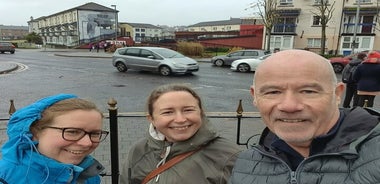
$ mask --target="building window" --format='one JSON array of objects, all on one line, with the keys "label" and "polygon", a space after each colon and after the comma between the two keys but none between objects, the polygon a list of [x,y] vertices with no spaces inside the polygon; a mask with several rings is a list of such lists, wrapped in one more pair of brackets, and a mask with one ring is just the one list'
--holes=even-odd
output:
[{"label": "building window", "polygon": [[274,25],[273,32],[276,33],[295,33],[296,23],[296,18],[294,17],[282,17],[280,18],[279,18],[277,23],[278,24]]},{"label": "building window", "polygon": [[136,32],[140,32],[140,29],[138,28],[135,29]]},{"label": "building window", "polygon": [[319,38],[308,38],[307,41],[308,42],[307,45],[308,48],[320,48],[321,46],[321,39]]},{"label": "building window", "polygon": [[326,4],[330,3],[329,2],[328,0],[314,0],[314,4],[316,5],[320,5],[324,2]]},{"label": "building window", "polygon": [[277,37],[272,37],[270,41],[271,41],[271,47],[277,48],[281,48],[281,37],[279,37],[275,36]]},{"label": "building window", "polygon": [[281,50],[284,49],[290,49],[294,46],[292,46],[293,41],[292,36],[271,36],[270,45],[271,49],[280,48]]},{"label": "building window", "polygon": [[293,4],[293,0],[280,0],[280,5],[289,5]]},{"label": "building window", "polygon": [[312,25],[315,26],[321,26],[321,17],[319,16],[313,16],[313,21]]},{"label": "building window", "polygon": [[291,48],[291,37],[289,36],[285,36],[284,35],[283,40],[282,48]]},{"label": "building window", "polygon": [[356,0],[356,4],[357,3],[360,1],[360,3],[371,3],[372,0],[360,0]]},{"label": "building window", "polygon": [[[347,49],[351,48],[352,40],[351,42],[351,37],[344,37],[343,41],[342,46],[343,49]],[[358,43],[358,38],[356,39],[357,41]]]},{"label": "building window", "polygon": [[[360,16],[359,18],[357,30],[357,33],[373,33],[373,29],[376,25],[376,23],[374,23],[374,16],[368,15],[364,15],[366,16]],[[346,16],[344,20],[344,33],[354,33],[355,25],[356,22],[355,15],[349,15],[351,16]]]},{"label": "building window", "polygon": [[141,29],[141,32],[145,32],[145,29]]}]

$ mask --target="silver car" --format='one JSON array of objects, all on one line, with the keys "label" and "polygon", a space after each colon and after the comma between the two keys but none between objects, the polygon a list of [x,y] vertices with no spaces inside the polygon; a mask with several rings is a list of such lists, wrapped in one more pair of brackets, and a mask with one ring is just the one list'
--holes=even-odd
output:
[{"label": "silver car", "polygon": [[247,72],[256,71],[257,66],[262,62],[268,57],[272,55],[270,54],[266,55],[265,55],[258,58],[252,59],[241,59],[233,61],[230,68],[231,70],[241,72]]},{"label": "silver car", "polygon": [[173,74],[185,74],[195,72],[199,70],[199,66],[196,60],[190,58],[183,55],[182,54],[170,49],[159,47],[126,47],[122,48],[118,48],[114,53],[112,59],[112,64],[116,67],[119,72],[125,72],[129,69],[132,69],[158,72],[162,75],[167,76]]},{"label": "silver car", "polygon": [[253,49],[247,49],[245,50],[238,50],[230,53],[226,55],[214,56],[216,57],[211,58],[211,62],[213,65],[220,66],[226,65],[230,66],[233,61],[240,59],[257,58],[265,55],[270,53],[269,51]]}]

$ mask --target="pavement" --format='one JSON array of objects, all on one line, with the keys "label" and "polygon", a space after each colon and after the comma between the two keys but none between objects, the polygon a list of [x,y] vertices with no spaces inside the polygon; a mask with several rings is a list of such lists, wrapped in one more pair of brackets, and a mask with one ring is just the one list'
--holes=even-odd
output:
[{"label": "pavement", "polygon": [[[51,52],[55,54],[53,55],[64,57],[75,57],[96,58],[112,58],[112,53],[108,53],[103,51],[104,50],[99,50],[99,52],[94,51],[90,52],[86,49],[41,49],[40,52]],[[5,74],[16,70],[20,67],[19,66],[18,64],[14,62],[0,61],[0,74]],[[197,58],[195,59],[199,62],[210,62],[210,58]]]}]

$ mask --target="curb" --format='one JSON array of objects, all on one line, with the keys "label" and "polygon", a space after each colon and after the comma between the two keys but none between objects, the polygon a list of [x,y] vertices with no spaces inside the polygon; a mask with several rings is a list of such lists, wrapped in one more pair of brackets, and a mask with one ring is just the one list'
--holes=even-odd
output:
[{"label": "curb", "polygon": [[112,56],[96,56],[82,55],[74,55],[60,54],[54,54],[55,56],[66,57],[74,57],[89,58],[112,58]]},{"label": "curb", "polygon": [[0,74],[6,74],[13,71],[17,70],[19,67],[16,63],[8,62],[4,64],[9,65],[5,68],[7,69],[2,69],[2,67],[0,67]]}]

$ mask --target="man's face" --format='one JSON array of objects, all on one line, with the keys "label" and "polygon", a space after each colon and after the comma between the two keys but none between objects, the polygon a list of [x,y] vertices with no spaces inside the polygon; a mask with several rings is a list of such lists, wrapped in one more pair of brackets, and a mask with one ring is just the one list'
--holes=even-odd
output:
[{"label": "man's face", "polygon": [[296,147],[309,145],[313,138],[327,133],[334,125],[337,121],[339,117],[338,105],[340,101],[340,96],[343,91],[343,84],[334,85],[331,76],[326,74],[325,67],[319,65],[314,62],[307,63],[309,60],[301,61],[302,57],[299,61],[293,61],[290,57],[289,60],[283,57],[283,62],[269,62],[261,67],[260,71],[255,74],[255,85],[251,89],[251,93],[254,98],[254,103],[260,111],[263,120],[270,130],[290,145]]}]

